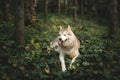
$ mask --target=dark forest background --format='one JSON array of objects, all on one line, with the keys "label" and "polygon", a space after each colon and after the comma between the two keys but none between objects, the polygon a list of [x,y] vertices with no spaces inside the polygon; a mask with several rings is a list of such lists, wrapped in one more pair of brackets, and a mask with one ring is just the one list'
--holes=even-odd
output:
[{"label": "dark forest background", "polygon": [[[119,74],[120,68],[120,60],[119,62],[120,56],[119,54],[120,50],[120,23],[119,19],[120,15],[120,0],[1,0],[0,3],[0,80],[97,80],[95,79],[104,80],[119,80],[120,78]],[[68,27],[66,26],[70,25],[73,31],[77,36],[81,43],[80,52],[80,57],[76,61],[70,70],[62,73],[59,60],[59,54],[49,47],[51,42],[57,35],[59,30],[59,26]],[[66,64],[69,65],[70,58],[66,56]]]}]

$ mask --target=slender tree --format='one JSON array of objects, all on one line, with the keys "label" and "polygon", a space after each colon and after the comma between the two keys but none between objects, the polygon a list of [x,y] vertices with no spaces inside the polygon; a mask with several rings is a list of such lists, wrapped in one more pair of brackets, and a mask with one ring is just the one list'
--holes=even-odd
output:
[{"label": "slender tree", "polygon": [[37,5],[37,0],[25,0],[25,6],[24,4],[25,8],[25,24],[28,25],[34,24],[35,20],[35,17],[36,13],[35,8]]},{"label": "slender tree", "polygon": [[81,0],[80,4],[81,2],[80,10],[81,14],[81,18],[83,18],[84,12],[83,1],[84,0]]},{"label": "slender tree", "polygon": [[44,0],[44,22],[47,22],[47,18],[48,6],[48,0]]},{"label": "slender tree", "polygon": [[58,14],[60,14],[61,10],[61,5],[60,0],[58,0]]},{"label": "slender tree", "polygon": [[65,13],[67,13],[68,9],[68,0],[64,0],[65,8]]},{"label": "slender tree", "polygon": [[24,8],[25,6],[24,10],[25,14],[24,13],[25,18],[24,21],[25,25],[30,25],[31,22],[30,19],[29,6],[29,0],[25,0],[24,3]]},{"label": "slender tree", "polygon": [[74,9],[73,18],[73,22],[76,23],[77,21],[77,0],[74,0]]},{"label": "slender tree", "polygon": [[24,0],[13,0],[15,4],[14,5],[15,9],[14,10],[14,25],[15,29],[14,32],[15,38],[15,42],[20,45],[23,45],[25,41],[24,38]]},{"label": "slender tree", "polygon": [[9,19],[9,0],[2,0],[2,18],[4,21],[8,21]]},{"label": "slender tree", "polygon": [[109,9],[110,13],[109,18],[110,16],[110,22],[109,35],[110,37],[116,32],[118,24],[118,15],[117,4],[117,0],[110,0],[110,8]]}]

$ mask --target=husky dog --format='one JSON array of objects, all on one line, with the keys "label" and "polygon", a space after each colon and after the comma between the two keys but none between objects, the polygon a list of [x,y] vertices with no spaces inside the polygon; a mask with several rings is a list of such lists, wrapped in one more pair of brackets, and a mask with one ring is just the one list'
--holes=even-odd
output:
[{"label": "husky dog", "polygon": [[62,29],[64,28],[60,27],[59,36],[56,37],[50,44],[51,47],[56,49],[54,50],[60,53],[59,56],[59,58],[61,63],[62,71],[66,71],[66,67],[64,57],[66,56],[64,55],[69,55],[72,59],[70,65],[70,69],[72,65],[72,64],[78,56],[79,55],[79,51],[78,50],[80,47],[80,43],[76,36],[75,35],[72,31],[70,26],[67,27],[69,28]]}]

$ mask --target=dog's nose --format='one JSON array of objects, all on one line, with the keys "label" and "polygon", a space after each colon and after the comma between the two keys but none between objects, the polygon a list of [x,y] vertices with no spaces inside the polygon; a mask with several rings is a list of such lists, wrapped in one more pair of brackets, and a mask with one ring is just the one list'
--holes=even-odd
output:
[{"label": "dog's nose", "polygon": [[59,38],[60,41],[63,41],[61,40],[63,39]]}]

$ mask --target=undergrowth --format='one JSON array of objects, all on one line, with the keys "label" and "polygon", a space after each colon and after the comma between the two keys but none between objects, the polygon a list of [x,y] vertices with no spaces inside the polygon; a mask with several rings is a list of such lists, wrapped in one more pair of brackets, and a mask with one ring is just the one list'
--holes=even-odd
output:
[{"label": "undergrowth", "polygon": [[[15,45],[15,43],[13,39],[13,30],[14,30],[12,22],[1,22],[0,27],[0,64],[0,75],[1,75],[0,79],[3,80],[55,80],[97,80],[95,79],[104,80],[118,80],[120,79],[119,72],[120,63],[118,59],[120,59],[119,52],[120,43],[119,40],[120,40],[119,33],[115,36],[114,35],[114,40],[104,39],[107,33],[107,27],[99,24],[97,22],[90,20],[85,20],[87,19],[82,20],[78,20],[76,24],[73,23],[71,18],[68,16],[60,15],[62,16],[52,15],[48,16],[48,21],[44,24],[44,20],[41,15],[38,15],[37,18],[35,25],[33,25],[25,26],[25,39],[26,43],[24,49],[19,46]],[[51,41],[58,35],[59,27],[60,26],[68,27],[66,26],[70,25],[73,31],[81,42],[81,46],[79,50],[80,51],[80,55],[76,60],[76,61],[72,67],[72,69],[65,72],[61,72],[61,67],[58,55],[60,55],[59,54],[49,47]],[[67,67],[68,67],[70,60],[70,59],[67,55],[66,57],[66,61]]]}]

